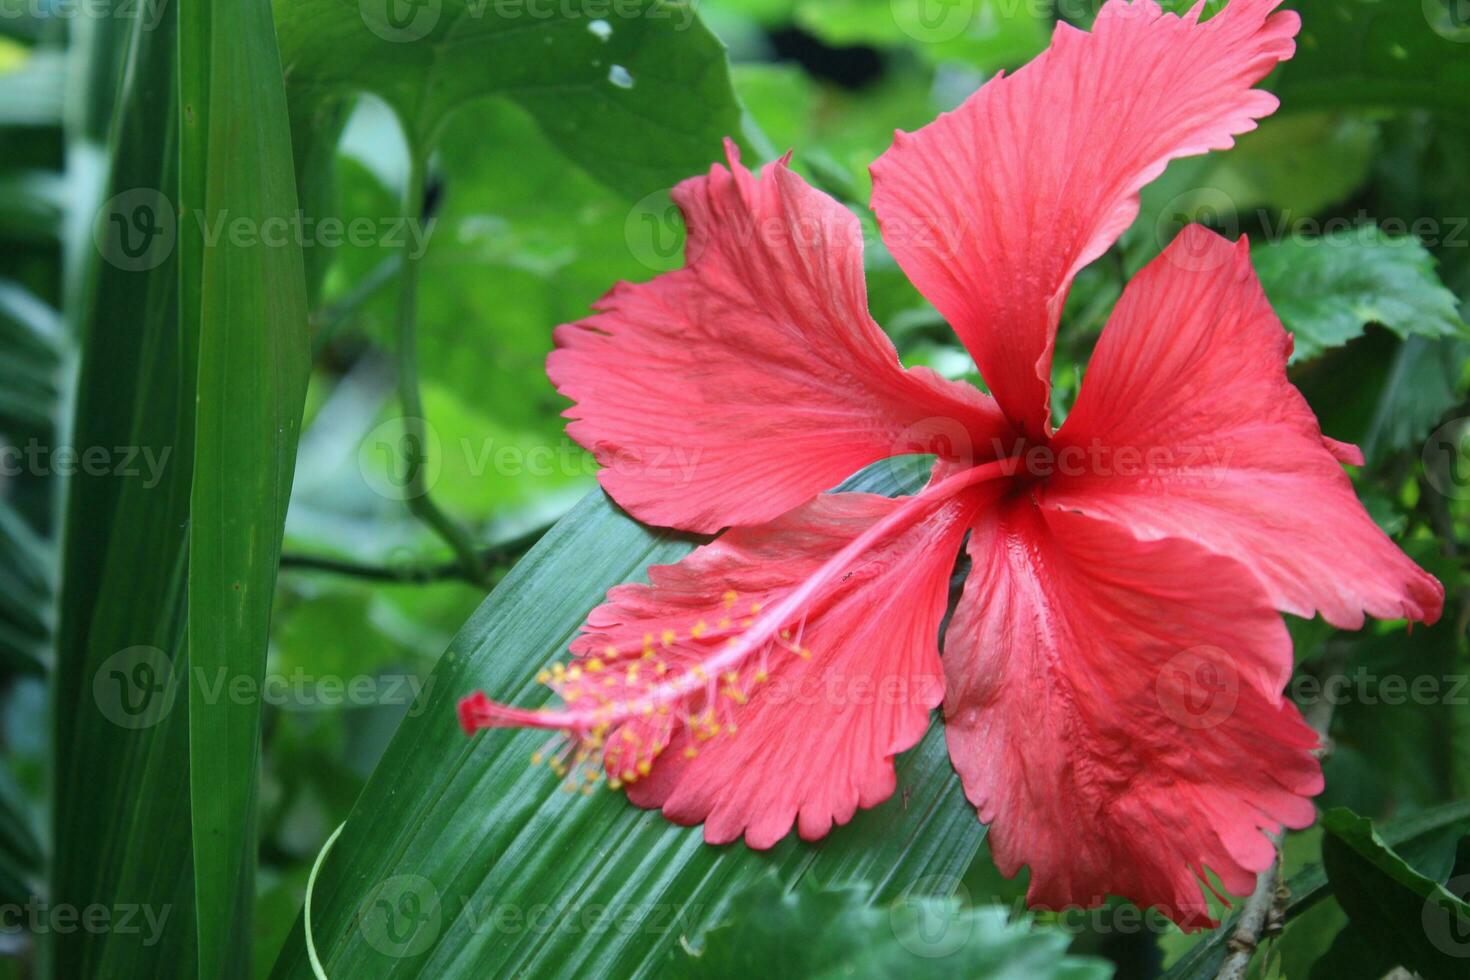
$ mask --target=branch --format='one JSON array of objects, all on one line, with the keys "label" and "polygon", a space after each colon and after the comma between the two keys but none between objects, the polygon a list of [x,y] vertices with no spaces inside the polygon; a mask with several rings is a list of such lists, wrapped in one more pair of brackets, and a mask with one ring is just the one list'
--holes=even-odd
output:
[{"label": "branch", "polygon": [[[435,531],[454,551],[467,579],[482,584],[488,584],[486,569],[467,533],[431,499],[425,479],[425,420],[420,393],[417,362],[416,317],[420,257],[412,244],[413,236],[406,236],[401,267],[397,339],[398,345],[397,380],[405,434],[406,500],[411,512]],[[407,219],[421,221],[424,215],[425,161],[423,153],[415,148],[411,154],[410,171],[405,192],[403,211]]]},{"label": "branch", "polygon": [[[374,581],[426,583],[458,579],[478,585],[484,584],[481,578],[469,579],[459,558],[423,564],[376,564],[332,556],[288,553],[281,556],[280,568],[337,574]],[[524,554],[550,529],[543,526],[477,552],[477,557],[486,569],[509,565]]]},{"label": "branch", "polygon": [[[1283,883],[1281,869],[1281,845],[1285,835],[1283,831],[1268,836],[1277,852],[1269,867],[1259,874],[1255,889],[1244,905],[1234,930],[1227,942],[1227,954],[1216,976],[1216,980],[1243,980],[1262,937],[1280,929],[1289,892]],[[1322,746],[1317,752],[1319,759],[1325,760],[1331,749],[1328,732],[1334,707],[1330,699],[1322,697],[1304,712],[1305,719],[1318,734]],[[1343,665],[1341,653],[1329,653],[1327,666],[1323,673],[1329,677],[1340,673]]]}]

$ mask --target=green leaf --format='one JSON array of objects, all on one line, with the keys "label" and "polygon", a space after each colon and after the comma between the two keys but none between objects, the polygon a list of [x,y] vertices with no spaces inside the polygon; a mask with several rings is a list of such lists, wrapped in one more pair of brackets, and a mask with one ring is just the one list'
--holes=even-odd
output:
[{"label": "green leaf", "polygon": [[[427,701],[403,721],[316,881],[315,941],[329,976],[470,974],[482,976],[542,973],[629,977],[654,975],[679,937],[721,914],[734,892],[773,868],[789,883],[808,873],[834,884],[870,881],[885,900],[901,892],[949,895],[956,887],[984,836],[948,762],[939,725],[898,761],[895,795],[814,846],[789,838],[767,852],[705,845],[699,828],[680,828],[608,791],[590,797],[562,792],[554,779],[525,761],[545,740],[544,733],[503,732],[467,739],[456,723],[455,702],[477,688],[520,704],[545,696],[534,674],[562,653],[588,612],[614,584],[641,577],[648,564],[677,561],[694,543],[645,528],[625,516],[597,491],[554,527],[510,572],[452,643],[426,684]],[[911,458],[875,467],[853,486],[881,492],[913,489],[922,482],[922,466]],[[275,968],[277,977],[310,977],[300,925]],[[580,915],[595,906],[620,925],[588,935]]]},{"label": "green leaf", "polygon": [[1465,937],[1470,934],[1470,905],[1439,882],[1418,872],[1393,850],[1374,828],[1371,821],[1345,809],[1333,809],[1324,816],[1323,862],[1337,898],[1346,912],[1353,928],[1428,980],[1464,977],[1465,956],[1470,950]]},{"label": "green leaf", "polygon": [[56,904],[128,904],[164,917],[158,936],[82,930],[52,945],[54,976],[141,976],[194,972],[193,881],[188,781],[186,699],[176,698],[175,679],[188,667],[184,641],[184,575],[193,443],[192,411],[196,358],[191,331],[179,329],[176,239],[163,219],[176,208],[162,189],[176,187],[178,152],[175,60],[178,4],[168,4],[151,31],[133,21],[124,85],[119,90],[109,152],[107,187],[95,227],[98,249],[90,249],[74,326],[81,354],[70,444],[81,447],[130,447],[164,461],[156,481],[83,470],[70,480],[66,512],[55,684],[54,852],[50,898]]},{"label": "green leaf", "polygon": [[740,133],[740,111],[731,87],[723,48],[698,20],[694,5],[670,0],[636,0],[618,4],[589,0],[550,5],[514,1],[436,0],[413,5],[377,0],[279,0],[277,14],[283,59],[290,85],[293,125],[298,151],[311,145],[313,117],[323,102],[365,91],[379,96],[397,113],[416,148],[432,149],[445,122],[461,105],[493,94],[508,97],[530,113],[560,150],[609,186],[635,199],[703,170],[718,155],[721,138]]},{"label": "green leaf", "polygon": [[664,975],[679,980],[736,980],[766,974],[814,978],[881,978],[1024,977],[1036,980],[1106,980],[1113,972],[1102,960],[1086,960],[1065,956],[1070,937],[1058,930],[1033,929],[1027,921],[1010,922],[1006,907],[963,908],[955,899],[903,899],[885,908],[874,907],[869,889],[860,887],[823,891],[808,875],[789,891],[772,875],[735,898],[730,917],[702,936],[701,948],[675,953]]},{"label": "green leaf", "polygon": [[1281,68],[1275,88],[1286,112],[1349,106],[1424,107],[1462,113],[1470,104],[1470,58],[1465,57],[1464,43],[1470,40],[1470,25],[1452,12],[1461,0],[1296,0],[1292,5],[1300,12],[1303,24],[1294,58]]},{"label": "green leaf", "polygon": [[1313,237],[1295,236],[1255,248],[1251,257],[1271,304],[1295,339],[1294,360],[1308,360],[1328,348],[1339,346],[1361,335],[1367,324],[1380,324],[1402,337],[1466,337],[1470,330],[1459,316],[1457,298],[1439,282],[1433,258],[1413,236],[1392,237],[1373,225]]},{"label": "green leaf", "polygon": [[[1470,801],[1459,801],[1397,819],[1384,825],[1380,834],[1390,847],[1411,848],[1421,846],[1428,841],[1441,838],[1448,828],[1461,827],[1470,829]],[[1238,912],[1197,943],[1165,972],[1164,980],[1213,980],[1226,953],[1228,941],[1236,928]],[[1310,909],[1332,893],[1325,869],[1320,865],[1311,865],[1291,876],[1286,883],[1290,895],[1285,910],[1287,922]]]},{"label": "green leaf", "polygon": [[[234,685],[245,681],[257,693],[264,675],[271,607],[309,368],[305,279],[301,244],[290,237],[268,239],[272,224],[288,229],[298,210],[286,102],[269,3],[215,0],[183,7],[180,15],[181,213],[200,220],[183,222],[180,262],[182,323],[198,330],[197,391],[188,555],[189,759],[199,973],[203,978],[247,975],[254,887],[262,704],[258,693],[237,696]],[[249,240],[230,233],[210,242],[210,226],[224,218],[258,229]]]}]

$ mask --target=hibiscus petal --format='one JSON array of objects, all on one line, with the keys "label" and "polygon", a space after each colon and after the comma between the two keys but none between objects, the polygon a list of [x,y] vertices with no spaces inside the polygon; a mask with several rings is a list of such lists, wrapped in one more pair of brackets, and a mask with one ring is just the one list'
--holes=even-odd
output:
[{"label": "hibiscus petal", "polygon": [[[629,786],[629,799],[682,824],[704,823],[706,840],[723,844],[741,837],[757,850],[770,847],[796,827],[802,839],[813,840],[891,795],[895,787],[893,757],[920,740],[944,692],[936,637],[947,603],[949,576],[974,503],[974,496],[948,505],[868,556],[833,595],[789,631],[790,652],[777,645],[764,666],[752,662],[738,680],[749,696],[729,717],[736,731],[709,738],[697,726],[678,729],[648,779]],[[826,495],[797,512],[760,529],[738,530],[653,578],[652,587],[630,589],[598,614],[635,631],[672,613],[687,618],[714,586],[726,585],[738,594],[774,597],[895,505],[885,498],[854,494]],[[767,676],[760,684],[749,683],[759,672]]]},{"label": "hibiscus petal", "polygon": [[906,370],[867,310],[860,225],[855,215],[793,174],[784,158],[755,177],[740,164],[734,144],[727,144],[730,165],[681,183],[673,194],[689,225],[688,266],[643,284],[620,284],[598,302],[596,316],[558,328],[547,372],[560,392],[574,401],[567,433],[598,457],[602,485],[625,509],[646,522],[704,532],[769,520],[829,489],[867,464],[902,453],[938,451],[968,459],[1011,431],[992,400],[969,386],[947,381],[927,369]]},{"label": "hibiscus petal", "polygon": [[1250,87],[1290,54],[1300,20],[1294,12],[1271,13],[1281,0],[1235,0],[1209,21],[1197,22],[1198,9],[1183,17],[1162,13],[1152,0],[1127,4],[1114,0],[1103,7],[1090,34],[1059,23],[1050,48],[1012,76],[996,76],[957,109],[913,134],[896,133],[894,144],[873,166],[873,199],[885,242],[915,284],[956,328],[1001,406],[1033,439],[1048,432],[1051,350],[1060,313],[1075,272],[1106,250],[1138,215],[1138,192],[1174,158],[1225,148],[1278,105],[1274,96]]},{"label": "hibiscus petal", "polygon": [[1045,511],[1018,496],[981,516],[967,545],[974,566],[945,638],[946,730],[951,757],[981,820],[990,824],[989,840],[998,867],[1009,876],[1026,863],[1032,872],[1027,901],[1048,908],[1099,904],[1108,893],[1159,908],[1186,929],[1211,924],[1198,880],[1210,869],[1232,893],[1247,894],[1275,851],[1262,832],[1307,826],[1315,814],[1309,798],[1322,788],[1315,735],[1279,692],[1292,664],[1289,636],[1261,588],[1243,566],[1180,538],[1140,542],[1116,525],[1068,512]]},{"label": "hibiscus petal", "polygon": [[1046,505],[1071,508],[1126,524],[1137,537],[1185,536],[1247,565],[1264,584],[1278,609],[1307,617],[1318,611],[1335,627],[1358,628],[1365,615],[1434,622],[1443,605],[1443,586],[1404,555],[1367,515],[1339,463],[1363,461],[1356,448],[1324,438],[1312,410],[1285,375],[1291,342],[1271,308],[1250,265],[1247,242],[1230,242],[1198,226],[1190,226],[1128,285],[1097,345],[1076,404],[1054,442],[1059,472],[1047,482]]},{"label": "hibiscus petal", "polygon": [[[466,729],[520,725],[567,728],[576,739],[576,761],[584,766],[597,752],[611,782],[627,784],[630,799],[684,825],[704,822],[707,841],[724,844],[742,836],[753,848],[768,848],[796,827],[803,838],[814,839],[889,796],[894,788],[893,756],[918,742],[944,693],[937,641],[954,560],[969,522],[991,489],[976,487],[954,494],[895,499],[860,493],[826,494],[769,524],[734,529],[674,565],[650,567],[650,583],[619,586],[591,616],[572,648],[578,660],[547,679],[568,704],[563,712],[528,711],[494,704],[475,694],[460,706]],[[814,580],[824,584],[788,619],[784,602]],[[762,636],[769,636],[732,663],[716,658]],[[854,561],[842,557],[855,543],[862,546]],[[692,677],[676,700],[667,692]],[[862,540],[878,530],[872,546]]]}]

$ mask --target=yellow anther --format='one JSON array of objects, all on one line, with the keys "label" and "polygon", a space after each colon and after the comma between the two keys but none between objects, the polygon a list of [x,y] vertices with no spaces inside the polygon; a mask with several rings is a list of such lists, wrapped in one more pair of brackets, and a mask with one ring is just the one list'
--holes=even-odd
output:
[{"label": "yellow anther", "polygon": [[731,670],[722,675],[725,681],[730,684],[734,684],[738,682],[739,678],[738,672]]},{"label": "yellow anther", "polygon": [[531,755],[530,760],[532,765],[540,765],[543,760],[543,756],[541,752],[537,751]]},{"label": "yellow anther", "polygon": [[654,671],[657,676],[662,676],[666,674],[668,669],[667,664],[661,661],[654,666]]},{"label": "yellow anther", "polygon": [[539,683],[545,685],[550,681],[552,676],[550,672],[544,669],[537,672],[535,680]]},{"label": "yellow anther", "polygon": [[646,759],[638,761],[637,766],[637,770],[642,775],[648,775],[651,771],[651,762]]},{"label": "yellow anther", "polygon": [[754,618],[748,617],[741,621],[742,627],[750,628],[755,622]]},{"label": "yellow anther", "polygon": [[706,631],[707,627],[704,621],[700,620],[694,624],[690,631],[691,638],[699,639]]},{"label": "yellow anther", "polygon": [[587,662],[587,670],[594,673],[602,671],[604,668],[604,664],[602,660],[598,658],[593,658]]},{"label": "yellow anther", "polygon": [[619,652],[616,646],[610,644],[605,647],[603,652],[605,657],[610,660],[615,659],[619,656]]},{"label": "yellow anther", "polygon": [[622,781],[616,778],[610,778],[607,784],[609,789],[615,791],[622,788]]},{"label": "yellow anther", "polygon": [[804,647],[799,650],[799,656],[806,660],[810,660],[812,656],[812,651],[808,648]]},{"label": "yellow anther", "polygon": [[576,666],[572,666],[566,673],[567,680],[576,681],[582,677],[582,672],[580,668]]},{"label": "yellow anther", "polygon": [[671,630],[664,630],[661,635],[661,642],[663,646],[668,647],[672,645],[677,637],[676,631]]},{"label": "yellow anther", "polygon": [[701,681],[708,681],[708,675],[701,666],[695,665],[690,672],[695,679]]},{"label": "yellow anther", "polygon": [[684,749],[683,754],[685,758],[695,758],[698,754],[697,750],[694,746],[689,746]]},{"label": "yellow anther", "polygon": [[755,683],[765,683],[769,678],[768,673],[763,669],[758,669],[753,678]]},{"label": "yellow anther", "polygon": [[738,599],[738,594],[733,590],[727,590],[723,595],[723,599],[724,603],[727,608],[732,607]]},{"label": "yellow anther", "polygon": [[753,602],[750,606],[750,610],[751,614],[757,614],[761,609],[763,605],[759,602]]},{"label": "yellow anther", "polygon": [[578,699],[583,694],[580,688],[566,688],[562,694],[563,700],[569,703]]},{"label": "yellow anther", "polygon": [[791,635],[790,630],[784,627],[780,632],[780,638],[789,640]]},{"label": "yellow anther", "polygon": [[717,621],[717,628],[724,630],[725,629],[729,629],[733,625],[732,620],[728,617],[723,617]]}]

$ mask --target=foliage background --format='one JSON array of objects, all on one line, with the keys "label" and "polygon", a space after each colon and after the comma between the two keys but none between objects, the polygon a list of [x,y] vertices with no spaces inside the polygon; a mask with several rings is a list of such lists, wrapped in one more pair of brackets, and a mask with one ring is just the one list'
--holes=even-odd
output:
[{"label": "foliage background", "polygon": [[[694,832],[667,827],[614,798],[560,800],[551,776],[522,764],[536,739],[469,746],[453,727],[452,700],[479,683],[515,698],[605,588],[689,547],[635,527],[593,496],[593,465],[566,437],[543,367],[553,325],[578,317],[609,285],[678,266],[682,231],[666,189],[715,158],[720,135],[736,135],[751,160],[791,150],[802,174],[867,215],[868,166],[899,128],[911,131],[1042,48],[1057,17],[1086,25],[1092,5],[1001,0],[710,0],[690,6],[561,4],[417,5],[463,25],[473,44],[383,37],[372,2],[247,3],[237,26],[220,6],[37,3],[0,18],[0,436],[25,461],[0,477],[0,903],[148,903],[172,909],[167,941],[2,924],[0,975],[227,971],[310,976],[301,912],[312,866],[333,829],[349,821],[318,882],[316,934],[331,976],[736,970],[747,951],[729,935],[763,935],[788,957],[809,946],[854,958],[854,970],[1019,971],[1213,976],[1225,932],[1190,937],[1117,905],[1092,915],[1020,915],[1026,882],[997,875],[932,735],[904,761],[902,802],[812,848],[784,846],[769,858],[705,853]],[[1446,616],[1432,630],[1377,623],[1354,635],[1293,621],[1299,669],[1292,692],[1332,736],[1322,805],[1369,817],[1403,860],[1343,814],[1287,839],[1285,865],[1297,882],[1286,928],[1253,963],[1264,976],[1381,976],[1401,962],[1428,976],[1457,974],[1467,949],[1435,943],[1420,914],[1441,883],[1470,888],[1470,693],[1466,681],[1468,459],[1460,442],[1470,380],[1470,14],[1462,0],[1293,0],[1305,19],[1298,57],[1270,81],[1284,107],[1230,152],[1178,162],[1146,192],[1139,222],[1077,281],[1057,346],[1057,404],[1064,412],[1120,286],[1189,219],[1252,238],[1259,273],[1298,344],[1292,370],[1330,435],[1364,446],[1358,491],[1376,519],[1447,586]],[[200,570],[208,530],[189,489],[227,485],[283,452],[289,495],[279,559],[250,564],[270,607],[268,646],[197,646],[229,675],[268,681],[231,722],[193,685],[176,711],[139,735],[106,719],[92,680],[114,654],[146,645],[183,677],[185,640],[224,626],[230,608]],[[301,211],[367,229],[358,242],[335,242],[318,224],[273,271],[237,271],[260,247],[192,239],[184,218],[175,248],[153,269],[121,269],[97,232],[118,192],[143,186],[183,203],[202,187],[246,218]],[[874,232],[867,257],[872,310],[908,362],[979,380],[946,326],[904,280]],[[250,340],[188,285],[213,261],[289,328],[293,276],[304,289],[306,322],[207,366],[212,337]],[[511,908],[634,907],[631,933],[561,918],[539,934],[466,923],[465,897]],[[486,567],[470,572],[403,491],[399,439],[405,413],[427,420],[424,480],[439,517],[480,552]],[[192,97],[267,134],[265,161],[247,164],[227,141],[203,159],[189,156]],[[211,743],[227,761],[248,857],[214,847],[206,826]],[[405,411],[400,289],[407,266],[417,279],[415,376],[422,410]],[[126,447],[173,451],[157,482],[121,473]],[[107,448],[108,474],[72,477],[56,449]],[[253,446],[227,416],[281,417],[285,441]],[[392,917],[410,899],[435,903],[434,927],[399,937]],[[932,916],[960,953],[915,940],[906,916]],[[264,530],[285,501],[264,488],[246,523]],[[217,441],[190,396],[225,407]],[[239,370],[246,362],[285,365],[268,383]],[[648,902],[678,914],[654,932]],[[911,474],[899,471],[873,484],[897,491]]]}]

